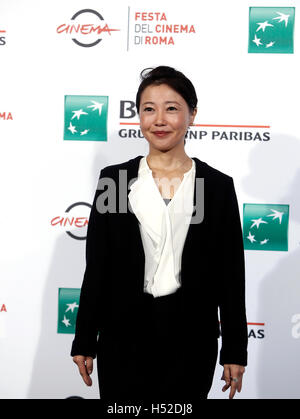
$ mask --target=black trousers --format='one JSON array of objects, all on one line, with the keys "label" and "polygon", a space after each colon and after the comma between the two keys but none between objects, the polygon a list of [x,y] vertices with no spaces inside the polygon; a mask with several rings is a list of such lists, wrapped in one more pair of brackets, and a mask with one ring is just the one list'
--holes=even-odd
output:
[{"label": "black trousers", "polygon": [[140,324],[138,340],[132,340],[123,347],[119,345],[115,346],[115,363],[109,367],[105,364],[105,357],[110,355],[103,351],[98,354],[98,369],[100,392],[100,398],[114,400],[177,401],[192,401],[206,398],[211,387],[217,358],[218,348],[217,337],[208,341],[201,334],[201,322],[199,318],[199,331],[194,331],[192,337],[184,328],[180,311],[181,288],[174,293],[166,296],[156,297],[145,293],[141,301],[140,314]]}]

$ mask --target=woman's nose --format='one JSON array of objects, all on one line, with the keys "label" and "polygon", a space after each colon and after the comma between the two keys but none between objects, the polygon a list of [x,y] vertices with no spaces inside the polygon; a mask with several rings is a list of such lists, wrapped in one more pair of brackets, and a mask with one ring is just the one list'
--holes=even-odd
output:
[{"label": "woman's nose", "polygon": [[164,113],[163,111],[157,111],[156,116],[155,125],[159,126],[167,124],[166,123]]}]

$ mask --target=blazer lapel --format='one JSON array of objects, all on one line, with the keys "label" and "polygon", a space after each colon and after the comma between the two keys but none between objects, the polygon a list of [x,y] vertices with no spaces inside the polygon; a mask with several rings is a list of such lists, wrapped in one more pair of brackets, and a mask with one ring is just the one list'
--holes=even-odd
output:
[{"label": "blazer lapel", "polygon": [[[201,231],[203,225],[194,223],[191,222],[189,226],[183,249],[182,255],[181,266],[181,280],[182,286],[187,285],[185,281],[185,276],[186,268],[189,269],[192,265],[196,257],[195,250],[198,246],[200,238],[204,236]],[[196,170],[194,188],[193,202],[194,208],[197,208],[196,204],[196,200],[200,198],[197,197],[196,178],[204,178],[203,162],[196,157],[192,157],[196,164]],[[194,212],[192,216],[196,213]]]},{"label": "blazer lapel", "polygon": [[135,214],[130,209],[130,204],[128,196],[130,191],[129,186],[130,182],[138,177],[138,173],[139,165],[140,161],[143,156],[137,156],[136,158],[129,160],[127,170],[127,232],[128,246],[132,247],[133,250],[131,251],[135,253],[135,265],[133,268],[139,272],[136,278],[138,290],[138,292],[143,293],[144,291],[144,285],[145,263],[145,255],[141,236],[139,226],[139,222]]}]

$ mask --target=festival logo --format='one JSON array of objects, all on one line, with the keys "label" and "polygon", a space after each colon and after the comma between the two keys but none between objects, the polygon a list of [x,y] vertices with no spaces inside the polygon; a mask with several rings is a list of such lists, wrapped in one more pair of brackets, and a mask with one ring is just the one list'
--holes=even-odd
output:
[{"label": "festival logo", "polygon": [[74,288],[59,288],[58,299],[58,318],[57,333],[64,334],[75,334],[76,319],[79,305],[80,293],[80,289]]},{"label": "festival logo", "polygon": [[65,95],[65,111],[64,118],[65,116],[64,129],[64,140],[87,141],[107,141],[107,126],[108,104],[108,96],[93,96],[71,95]]},{"label": "festival logo", "polygon": [[64,23],[59,25],[56,30],[58,34],[64,34],[71,37],[72,41],[77,45],[81,47],[93,47],[99,44],[102,40],[104,36],[111,36],[113,32],[120,30],[118,29],[114,29],[110,27],[103,17],[99,12],[92,9],[82,9],[74,14],[71,18],[69,23]]},{"label": "festival logo", "polygon": [[249,14],[249,38],[248,53],[294,53],[294,31],[295,7],[250,7]]},{"label": "festival logo", "polygon": [[244,248],[248,250],[288,251],[288,232],[289,210],[289,205],[255,204],[244,204],[243,209],[243,228]]},{"label": "festival logo", "polygon": [[151,12],[139,9],[135,10],[129,8],[128,13],[128,34],[127,51],[132,46],[140,46],[144,47],[151,46],[167,46],[171,47],[177,43],[183,37],[190,41],[192,37],[196,34],[196,28],[195,24],[183,20],[182,16],[175,17],[171,12],[175,10],[167,11],[159,11]]}]

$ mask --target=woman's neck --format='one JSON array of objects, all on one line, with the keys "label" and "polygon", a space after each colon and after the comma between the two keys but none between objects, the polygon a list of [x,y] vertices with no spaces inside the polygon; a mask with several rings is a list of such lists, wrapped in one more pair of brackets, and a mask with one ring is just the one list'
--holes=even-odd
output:
[{"label": "woman's neck", "polygon": [[191,160],[184,150],[181,152],[174,153],[162,152],[150,152],[146,157],[149,168],[152,170],[169,172],[179,170],[187,164],[187,162]]}]

